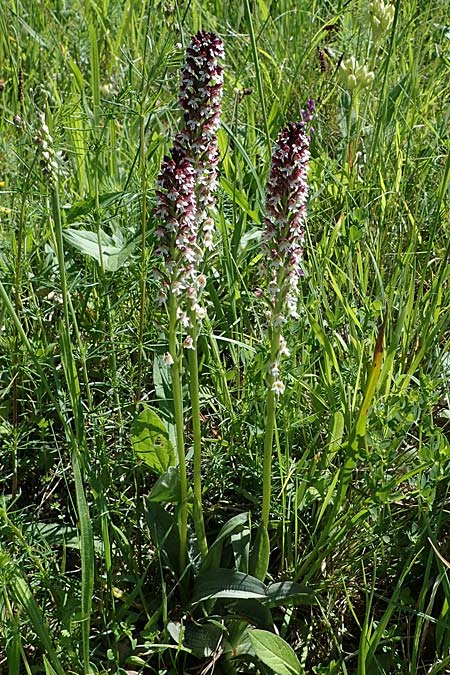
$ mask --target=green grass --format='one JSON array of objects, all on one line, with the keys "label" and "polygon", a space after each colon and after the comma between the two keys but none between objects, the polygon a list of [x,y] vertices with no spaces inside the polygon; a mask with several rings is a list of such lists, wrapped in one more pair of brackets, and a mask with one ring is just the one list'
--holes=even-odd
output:
[{"label": "green grass", "polygon": [[[5,673],[187,673],[212,662],[176,642],[171,625],[188,614],[182,597],[192,579],[177,584],[167,567],[171,538],[157,533],[164,514],[150,508],[147,497],[155,481],[131,447],[131,426],[140,401],[152,404],[173,433],[172,393],[161,356],[167,351],[166,318],[156,301],[157,285],[152,276],[154,187],[161,160],[182,120],[177,101],[179,74],[190,35],[201,27],[218,32],[225,44],[225,95],[219,140],[221,152],[217,245],[209,265],[209,316],[199,337],[203,508],[209,546],[228,518],[247,511],[256,525],[261,517],[265,416],[265,369],[267,349],[264,309],[257,296],[260,231],[272,145],[285,122],[297,120],[307,97],[316,101],[300,317],[284,331],[292,354],[282,373],[287,386],[278,406],[272,462],[269,575],[273,581],[296,579],[316,597],[273,612],[278,631],[294,649],[306,672],[325,674],[446,673],[450,666],[450,590],[446,569],[429,542],[448,560],[450,444],[449,123],[450,12],[447,1],[396,0],[393,25],[376,46],[371,43],[366,2],[271,1],[243,2],[29,1],[5,0],[0,15],[0,285],[0,665]],[[45,113],[60,167],[58,189],[52,190],[41,170],[35,140],[41,111]],[[337,74],[339,58],[353,56],[374,69],[374,82],[358,94],[345,91]],[[381,367],[361,434],[361,411],[379,331],[386,321]],[[246,557],[246,524],[224,548],[222,561]],[[193,441],[187,384],[183,389],[188,451]],[[233,672],[228,659],[219,660],[214,672]],[[262,662],[241,672],[273,672]],[[322,50],[327,70],[322,73],[318,50]]]}]

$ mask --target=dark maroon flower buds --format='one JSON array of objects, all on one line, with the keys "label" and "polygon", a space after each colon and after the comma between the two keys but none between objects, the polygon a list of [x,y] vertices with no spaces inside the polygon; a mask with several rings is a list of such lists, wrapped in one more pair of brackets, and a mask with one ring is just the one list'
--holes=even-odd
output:
[{"label": "dark maroon flower buds", "polygon": [[196,171],[197,220],[199,231],[199,244],[208,249],[213,248],[213,242],[215,195],[217,184],[217,167],[219,159],[218,141],[216,133],[220,125],[221,104],[223,89],[223,67],[217,62],[224,57],[223,43],[219,37],[212,33],[200,31],[192,39],[186,53],[186,60],[181,80],[179,101],[184,110],[185,129],[181,132],[179,139],[192,163]]},{"label": "dark maroon flower buds", "polygon": [[312,119],[314,111],[313,101],[308,101],[306,110],[302,111],[302,121],[297,123],[289,123],[280,133],[273,153],[271,170],[266,190],[266,216],[264,222],[265,226],[262,239],[263,259],[260,270],[266,276],[268,301],[271,309],[270,318],[272,323],[279,325],[285,322],[285,311],[293,318],[297,318],[297,292],[299,277],[303,274],[301,264],[304,236],[304,224],[306,217],[306,205],[308,192],[307,175],[310,152],[310,129],[306,130]]},{"label": "dark maroon flower buds", "polygon": [[214,223],[212,218],[217,180],[217,167],[219,155],[216,131],[220,123],[221,103],[223,84],[223,69],[216,60],[224,56],[222,41],[214,34],[200,31],[192,39],[186,54],[186,62],[183,70],[180,91],[180,103],[184,110],[185,128],[175,136],[170,156],[164,157],[158,179],[156,194],[157,202],[155,213],[158,224],[154,232],[157,245],[154,253],[164,262],[154,273],[161,281],[160,301],[165,302],[171,294],[179,296],[177,317],[183,327],[187,328],[190,324],[189,313],[194,312],[200,320],[206,314],[198,301],[207,281],[199,269],[203,256],[203,248],[212,248]]},{"label": "dark maroon flower buds", "polygon": [[185,110],[184,118],[187,129],[192,132],[213,133],[219,128],[220,122],[221,103],[223,84],[223,68],[218,64],[218,60],[223,59],[224,55],[223,43],[216,34],[200,31],[192,38],[186,53],[186,60],[181,79],[179,103]]}]

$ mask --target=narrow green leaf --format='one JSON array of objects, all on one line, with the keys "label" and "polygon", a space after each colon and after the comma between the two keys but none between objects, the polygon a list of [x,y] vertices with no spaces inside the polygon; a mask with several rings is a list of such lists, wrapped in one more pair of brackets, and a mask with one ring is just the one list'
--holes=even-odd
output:
[{"label": "narrow green leaf", "polygon": [[18,622],[12,618],[12,624],[14,633],[10,639],[6,649],[8,669],[7,675],[20,675],[20,667],[21,661],[20,657],[21,639],[20,628]]},{"label": "narrow green leaf", "polygon": [[231,535],[242,530],[248,522],[248,513],[242,513],[230,518],[221,529],[216,539],[210,547],[207,555],[201,567],[201,572],[204,573],[208,570],[219,567],[223,544],[225,540],[231,537]]},{"label": "narrow green leaf", "polygon": [[242,190],[237,189],[228,179],[221,175],[220,184],[223,189],[236,204],[256,223],[260,223],[260,217],[257,211],[251,209],[247,198],[245,194]]},{"label": "narrow green leaf", "polygon": [[59,660],[49,634],[49,632],[41,611],[36,602],[30,588],[24,579],[17,575],[10,583],[12,592],[15,598],[17,603],[23,607],[34,629],[45,652],[48,656],[57,675],[65,675],[65,670]]},{"label": "narrow green leaf", "polygon": [[56,671],[53,668],[47,658],[45,654],[43,657],[43,658],[45,670],[45,675],[57,675]]},{"label": "narrow green leaf", "polygon": [[179,532],[175,516],[167,512],[160,504],[153,502],[148,502],[146,514],[152,540],[157,548],[158,552],[162,559],[163,564],[167,565],[174,574],[178,574],[179,570],[179,561],[178,557],[179,551]]},{"label": "narrow green leaf", "polygon": [[356,423],[356,435],[359,437],[364,437],[366,432],[367,418],[368,414],[376,389],[381,370],[383,355],[383,341],[386,322],[387,318],[387,313],[380,328],[376,343],[373,360],[367,381],[364,398]]},{"label": "narrow green leaf", "polygon": [[317,600],[315,594],[306,587],[291,581],[286,581],[269,584],[267,587],[267,599],[263,601],[264,605],[268,607],[272,607],[292,605],[310,605],[317,604]]},{"label": "narrow green leaf", "polygon": [[134,450],[137,456],[144,461],[151,471],[157,474],[162,474],[171,466],[175,465],[175,452],[164,423],[153,409],[146,405],[144,405],[142,410],[132,423],[131,428],[131,442]]},{"label": "narrow green leaf", "polygon": [[304,672],[293,649],[280,637],[268,631],[258,629],[248,630],[249,637],[257,658],[279,675],[302,675]]},{"label": "narrow green leaf", "polygon": [[264,599],[266,596],[266,588],[264,584],[256,578],[238,571],[222,568],[201,574],[197,578],[194,587],[192,598],[192,604],[196,604],[203,601],[220,598],[249,598]]}]

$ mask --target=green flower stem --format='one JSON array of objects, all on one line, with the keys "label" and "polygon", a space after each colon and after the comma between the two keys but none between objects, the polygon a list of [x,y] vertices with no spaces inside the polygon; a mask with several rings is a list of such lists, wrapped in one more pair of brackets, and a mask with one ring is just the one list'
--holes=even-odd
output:
[{"label": "green flower stem", "polygon": [[[261,521],[263,528],[268,529],[270,511],[271,491],[271,480],[273,439],[275,423],[276,403],[276,393],[271,389],[276,377],[269,371],[267,379],[267,399],[266,420],[264,445],[263,484],[262,509],[262,517]],[[270,364],[275,363],[279,352],[281,331],[280,327],[273,327],[271,334],[271,351]]]},{"label": "green flower stem", "polygon": [[190,380],[190,392],[192,412],[192,418],[194,449],[194,496],[193,513],[194,525],[200,549],[202,560],[206,557],[208,550],[204,524],[202,504],[201,465],[201,451],[202,453],[200,414],[199,389],[197,338],[198,333],[195,312],[190,312],[190,319],[192,327],[190,334],[193,340],[193,349],[188,350],[189,354],[188,357]]},{"label": "green flower stem", "polygon": [[177,451],[179,464],[181,503],[179,517],[179,535],[180,539],[179,562],[180,566],[179,573],[181,575],[185,567],[186,551],[187,545],[187,515],[188,511],[187,498],[187,482],[184,437],[184,421],[181,376],[181,355],[178,354],[176,329],[177,327],[177,305],[175,296],[171,293],[169,297],[169,352],[173,360],[172,369],[172,386],[176,434]]},{"label": "green flower stem", "polygon": [[139,401],[141,397],[141,387],[143,367],[144,341],[145,316],[146,312],[146,292],[147,270],[146,235],[147,211],[147,187],[146,168],[145,145],[145,118],[143,112],[143,105],[141,101],[140,128],[140,159],[141,181],[141,261],[140,288],[140,308],[139,323],[138,346],[138,360],[136,394],[136,400]]}]

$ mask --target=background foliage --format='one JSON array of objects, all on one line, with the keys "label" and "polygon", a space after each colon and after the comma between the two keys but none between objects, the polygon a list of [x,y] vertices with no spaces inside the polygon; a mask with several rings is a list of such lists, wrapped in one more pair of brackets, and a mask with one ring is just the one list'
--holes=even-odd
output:
[{"label": "background foliage", "polygon": [[[226,48],[224,111],[220,133],[221,165],[217,246],[211,267],[209,319],[200,340],[206,529],[213,539],[228,517],[248,510],[257,521],[261,500],[265,341],[263,310],[255,294],[265,185],[273,142],[286,121],[297,120],[307,98],[315,98],[317,110],[310,171],[310,198],[300,318],[286,332],[291,351],[278,416],[273,474],[272,553],[270,573],[275,581],[291,577],[313,590],[318,604],[300,604],[277,612],[277,626],[309,673],[445,673],[450,664],[450,591],[445,564],[432,547],[448,560],[449,396],[449,208],[450,14],[447,1],[396,0],[393,26],[376,44],[372,42],[366,2],[291,1],[209,2],[3,0],[0,15],[0,272],[5,291],[0,308],[0,451],[2,500],[0,514],[0,662],[7,673],[82,672],[87,650],[93,672],[191,672],[203,663],[220,672],[213,653],[202,660],[181,650],[167,628],[177,609],[168,602],[167,573],[152,539],[147,496],[155,479],[132,451],[130,430],[138,401],[149,401],[170,426],[171,408],[166,369],[161,358],[166,348],[156,283],[151,276],[154,187],[161,160],[181,122],[177,101],[179,73],[190,34],[202,28],[220,33]],[[366,440],[349,477],[340,471],[347,459],[348,439],[359,412],[379,330],[386,319],[382,370],[368,419]],[[66,292],[63,288],[54,211],[34,140],[44,111],[59,163]],[[353,55],[375,73],[373,83],[359,92],[348,93],[338,77],[339,60]],[[63,329],[64,301],[72,319],[68,330]],[[71,447],[78,442],[82,450],[74,463]]]}]

